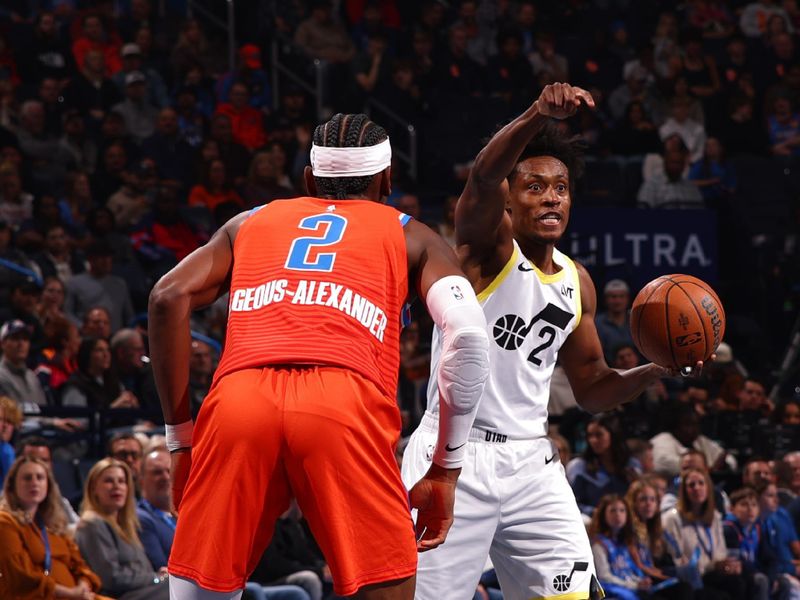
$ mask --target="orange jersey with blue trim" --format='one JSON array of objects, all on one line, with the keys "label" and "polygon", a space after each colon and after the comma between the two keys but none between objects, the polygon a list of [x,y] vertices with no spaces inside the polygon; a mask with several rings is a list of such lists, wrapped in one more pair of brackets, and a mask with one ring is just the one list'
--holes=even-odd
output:
[{"label": "orange jersey with blue trim", "polygon": [[402,307],[408,292],[407,259],[403,226],[409,217],[388,206],[367,200],[329,200],[306,197],[288,200],[278,200],[253,211],[240,227],[233,246],[233,262],[226,341],[215,379],[237,370],[279,364],[312,364],[346,367],[363,375],[389,396],[395,396],[399,363],[399,337]]}]

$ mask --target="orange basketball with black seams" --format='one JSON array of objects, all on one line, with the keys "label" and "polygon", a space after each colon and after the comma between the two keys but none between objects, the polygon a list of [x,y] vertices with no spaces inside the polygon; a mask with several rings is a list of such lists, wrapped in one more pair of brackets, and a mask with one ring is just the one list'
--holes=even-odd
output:
[{"label": "orange basketball with black seams", "polygon": [[702,280],[685,274],[673,274],[659,277],[647,284],[636,297],[632,306],[630,324],[632,337],[637,348],[649,360],[662,366],[675,368],[692,367],[699,361],[705,361],[713,354],[724,336],[726,320],[723,306],[714,290]]}]

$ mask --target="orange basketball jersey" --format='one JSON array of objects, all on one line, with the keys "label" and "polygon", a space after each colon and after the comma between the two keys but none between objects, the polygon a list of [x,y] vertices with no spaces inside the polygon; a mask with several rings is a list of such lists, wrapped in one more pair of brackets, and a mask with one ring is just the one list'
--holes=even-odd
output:
[{"label": "orange basketball jersey", "polygon": [[395,396],[399,363],[399,336],[402,307],[408,292],[406,247],[403,226],[408,217],[391,207],[367,200],[328,200],[307,197],[275,201],[254,211],[240,227],[233,247],[233,266],[225,347],[214,379],[236,370],[278,364],[317,364],[350,368],[372,381],[385,394]]}]

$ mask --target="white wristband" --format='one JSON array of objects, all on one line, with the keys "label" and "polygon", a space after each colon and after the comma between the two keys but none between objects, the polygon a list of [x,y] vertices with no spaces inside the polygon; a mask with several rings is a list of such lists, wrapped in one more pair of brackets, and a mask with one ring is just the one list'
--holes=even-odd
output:
[{"label": "white wristband", "polygon": [[166,442],[167,447],[170,452],[181,449],[190,448],[192,444],[193,425],[193,421],[188,421],[175,425],[165,424]]}]

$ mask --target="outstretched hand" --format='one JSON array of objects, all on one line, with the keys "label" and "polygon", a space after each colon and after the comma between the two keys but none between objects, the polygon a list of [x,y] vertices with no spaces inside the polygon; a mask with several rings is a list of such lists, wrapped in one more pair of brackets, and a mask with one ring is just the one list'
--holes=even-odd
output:
[{"label": "outstretched hand", "polygon": [[409,494],[411,506],[418,510],[416,525],[417,552],[423,552],[437,547],[443,543],[453,522],[453,514],[455,495],[455,488],[460,469],[448,469],[432,464],[425,476],[412,488]]},{"label": "outstretched hand", "polygon": [[537,108],[540,114],[558,119],[565,119],[575,114],[581,103],[585,103],[589,108],[595,108],[595,102],[590,93],[584,89],[564,83],[554,83],[545,86],[536,102]]},{"label": "outstretched hand", "polygon": [[[703,361],[697,361],[693,367],[676,368],[674,367],[666,367],[659,365],[655,366],[662,371],[663,373],[662,377],[699,377],[702,373],[705,362]],[[708,359],[708,362],[712,361],[716,359],[716,354],[712,354]]]}]

